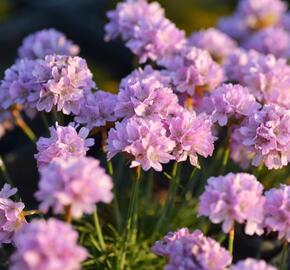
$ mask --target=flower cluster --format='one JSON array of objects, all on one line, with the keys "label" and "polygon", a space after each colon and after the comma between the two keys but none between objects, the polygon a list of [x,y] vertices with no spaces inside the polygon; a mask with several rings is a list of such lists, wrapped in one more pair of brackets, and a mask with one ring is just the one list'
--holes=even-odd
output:
[{"label": "flower cluster", "polygon": [[191,36],[190,36],[188,40],[188,44],[208,51],[214,59],[218,62],[223,62],[224,58],[225,60],[229,54],[237,47],[237,43],[232,39],[224,33],[214,28],[211,28],[197,32],[193,32]]},{"label": "flower cluster", "polygon": [[232,270],[277,270],[277,268],[275,268],[272,266],[268,265],[265,261],[259,260],[260,261],[253,259],[250,258],[243,261],[241,261],[236,264],[229,269]]},{"label": "flower cluster", "polygon": [[25,206],[22,202],[15,202],[9,198],[15,194],[16,194],[17,190],[16,188],[12,188],[6,183],[0,191],[0,246],[4,243],[11,243],[14,232],[18,229],[24,224],[25,220],[22,212]]},{"label": "flower cluster", "polygon": [[149,59],[154,61],[180,48],[185,42],[185,33],[177,28],[172,22],[165,17],[164,11],[157,2],[149,3],[145,0],[138,0],[136,1],[128,0],[121,3],[118,3],[116,9],[108,12],[107,15],[110,21],[105,27],[106,35],[105,39],[108,40],[115,38],[119,36],[126,42],[126,46],[135,54],[138,56],[141,63],[145,62]]},{"label": "flower cluster", "polygon": [[63,55],[67,55],[74,56],[79,53],[79,47],[70,40],[68,40],[64,34],[54,29],[45,29],[32,34],[28,36],[24,39],[22,44],[18,51],[19,58],[36,59],[44,59],[48,55],[56,54]]},{"label": "flower cluster", "polygon": [[87,128],[82,127],[78,133],[76,128],[73,124],[66,126],[61,126],[57,124],[56,127],[50,127],[50,137],[48,138],[40,137],[37,143],[37,148],[38,152],[35,156],[39,168],[43,167],[49,164],[52,160],[56,158],[81,157],[85,156],[90,146],[94,145],[94,139],[91,138],[87,139],[89,132]]},{"label": "flower cluster", "polygon": [[284,239],[288,242],[290,242],[290,211],[289,207],[290,203],[290,186],[286,185],[281,185],[279,189],[274,188],[270,190],[265,193],[266,200],[265,205],[265,222],[264,220],[265,225],[269,231],[279,232],[278,233],[280,239]]},{"label": "flower cluster", "polygon": [[157,254],[168,258],[168,262],[164,269],[170,270],[179,269],[212,270],[223,270],[230,264],[232,259],[229,253],[216,242],[212,239],[203,235],[201,231],[197,230],[191,233],[187,228],[182,228],[176,232],[167,234],[161,241],[157,241],[152,248],[152,251]]},{"label": "flower cluster", "polygon": [[273,104],[271,105],[265,105],[262,109],[243,121],[238,129],[239,140],[250,152],[254,153],[255,156],[252,162],[253,165],[258,166],[263,162],[269,169],[277,169],[287,165],[290,160],[290,151],[289,147],[290,141],[290,111]]},{"label": "flower cluster", "polygon": [[254,176],[246,173],[240,173],[236,174],[230,173],[224,176],[212,177],[209,178],[205,191],[201,196],[198,212],[199,216],[208,216],[213,223],[223,223],[222,228],[225,233],[228,233],[233,227],[235,222],[240,223],[245,223],[246,225],[245,230],[246,234],[252,235],[256,233],[259,235],[263,233],[263,229],[264,207],[265,199],[263,195],[263,187]]},{"label": "flower cluster", "polygon": [[112,183],[111,179],[100,166],[99,161],[95,159],[87,157],[71,157],[66,159],[64,158],[54,159],[48,166],[41,168],[40,173],[41,176],[39,184],[39,189],[34,196],[41,202],[40,207],[43,211],[47,212],[50,207],[52,208],[54,213],[57,214],[64,213],[69,206],[72,217],[79,218],[85,213],[89,214],[93,212],[95,208],[95,204],[99,202],[110,203],[113,197],[111,191],[112,187]]},{"label": "flower cluster", "polygon": [[55,219],[49,219],[48,221],[40,220],[35,220],[28,224],[27,224],[16,234],[14,239],[16,250],[11,259],[11,270],[40,270],[38,269],[47,270],[60,270],[64,269],[69,270],[81,270],[81,263],[87,258],[87,251],[82,247],[77,244],[78,234],[73,230],[72,226]]}]

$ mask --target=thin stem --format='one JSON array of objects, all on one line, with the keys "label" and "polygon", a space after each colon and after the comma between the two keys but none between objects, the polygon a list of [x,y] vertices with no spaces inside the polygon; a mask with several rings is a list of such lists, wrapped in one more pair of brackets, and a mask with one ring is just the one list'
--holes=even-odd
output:
[{"label": "thin stem", "polygon": [[45,128],[46,128],[47,132],[49,129],[49,122],[47,118],[45,113],[42,111],[41,113],[40,111],[41,118]]},{"label": "thin stem", "polygon": [[43,215],[44,213],[40,210],[27,210],[29,211],[24,211],[22,212],[24,216],[37,215]]},{"label": "thin stem", "polygon": [[232,257],[233,255],[233,251],[234,241],[235,235],[235,231],[234,227],[230,230],[229,235],[228,249],[231,255]]},{"label": "thin stem", "polygon": [[280,261],[279,270],[287,270],[287,265],[288,249],[288,243],[286,240],[283,245],[283,247]]},{"label": "thin stem", "polygon": [[220,173],[222,176],[225,172],[229,158],[230,150],[229,146],[227,146],[224,152],[223,157],[221,169]]},{"label": "thin stem", "polygon": [[254,175],[255,175],[257,179],[259,179],[263,170],[264,164],[262,163],[258,166],[259,167],[254,170]]},{"label": "thin stem", "polygon": [[192,191],[194,184],[194,178],[196,177],[194,177],[198,169],[199,168],[195,167],[194,168],[192,171],[188,181],[185,187],[185,189],[184,193],[182,197],[184,198],[188,191]]},{"label": "thin stem", "polygon": [[12,186],[14,186],[12,179],[9,174],[6,166],[4,160],[0,154],[0,168],[2,173],[4,177],[6,182]]},{"label": "thin stem", "polygon": [[126,260],[126,254],[129,241],[131,243],[135,241],[137,230],[136,226],[137,220],[137,206],[140,183],[141,168],[137,166],[136,174],[136,178],[133,184],[132,192],[129,205],[127,223],[125,230],[125,233],[123,245],[121,250],[121,254],[120,269],[124,269],[125,264]]},{"label": "thin stem", "polygon": [[15,122],[21,129],[28,138],[34,143],[35,143],[37,139],[36,136],[29,126],[26,124],[21,115],[18,109],[12,109],[11,112],[12,115],[15,121]]},{"label": "thin stem", "polygon": [[69,205],[65,207],[65,220],[67,223],[71,223],[72,221],[72,215],[71,206]]},{"label": "thin stem", "polygon": [[97,212],[97,208],[95,208],[94,215],[93,213],[95,227],[96,229],[97,236],[100,244],[100,246],[102,249],[103,250],[107,249],[106,248],[105,242],[103,236],[102,230],[99,220]]}]

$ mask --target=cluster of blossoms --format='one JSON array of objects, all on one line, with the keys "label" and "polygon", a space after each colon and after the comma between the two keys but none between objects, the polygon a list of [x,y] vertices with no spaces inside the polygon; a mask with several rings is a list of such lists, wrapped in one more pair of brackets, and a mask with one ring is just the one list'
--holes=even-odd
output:
[{"label": "cluster of blossoms", "polygon": [[72,217],[79,218],[85,213],[89,214],[93,212],[95,208],[95,204],[99,202],[110,203],[113,197],[111,191],[112,187],[112,183],[111,179],[100,166],[99,161],[95,159],[87,157],[72,157],[68,158],[56,158],[47,166],[40,169],[40,176],[39,189],[34,196],[41,202],[40,209],[47,212],[50,207],[53,209],[53,213],[57,214],[64,213],[69,206]]},{"label": "cluster of blossoms", "polygon": [[17,190],[16,188],[11,188],[9,184],[5,184],[0,192],[0,247],[4,243],[11,243],[15,231],[21,227],[24,224],[25,220],[22,212],[25,206],[22,202],[14,202],[10,197],[16,194]]},{"label": "cluster of blossoms", "polygon": [[78,234],[73,230],[72,226],[63,222],[53,219],[49,219],[48,221],[40,220],[35,220],[30,223],[23,226],[22,229],[17,232],[14,238],[14,243],[17,250],[12,256],[11,261],[11,265],[9,269],[14,270],[62,270],[64,269],[69,270],[81,270],[81,264],[87,257],[87,251],[82,247],[77,244]]},{"label": "cluster of blossoms", "polygon": [[228,251],[223,248],[214,240],[203,235],[201,231],[197,230],[191,233],[187,228],[182,228],[176,232],[167,234],[161,241],[157,241],[152,248],[153,252],[158,255],[164,256],[168,258],[168,262],[164,269],[171,270],[179,269],[212,270],[223,270],[230,264],[232,259]]},{"label": "cluster of blossoms", "polygon": [[167,77],[147,65],[144,70],[140,69],[135,71],[127,77],[121,83],[117,103],[115,109],[115,115],[125,119],[120,122],[117,122],[115,127],[109,131],[107,148],[109,160],[119,152],[124,152],[128,154],[132,160],[131,167],[140,166],[145,170],[152,168],[158,171],[162,170],[161,163],[167,163],[171,160],[184,161],[189,155],[192,165],[197,166],[197,154],[206,157],[213,153],[215,136],[211,132],[212,123],[210,118],[204,114],[196,115],[194,111],[189,111],[179,105],[177,97],[170,87]]},{"label": "cluster of blossoms", "polygon": [[260,260],[260,261],[253,259],[250,258],[243,261],[238,262],[238,263],[230,268],[230,270],[277,270],[277,269],[270,265],[269,265],[264,261]]},{"label": "cluster of blossoms", "polygon": [[39,168],[46,166],[53,160],[60,157],[62,158],[75,157],[84,157],[89,148],[94,145],[94,139],[91,138],[87,139],[89,133],[88,129],[83,127],[77,132],[76,128],[73,124],[66,126],[61,126],[57,124],[56,127],[50,127],[50,137],[48,138],[40,137],[37,143],[37,148],[38,152],[35,156]]},{"label": "cluster of blossoms", "polygon": [[28,36],[24,39],[22,44],[18,51],[18,55],[20,59],[24,58],[33,60],[36,59],[44,59],[48,55],[56,54],[74,56],[78,55],[79,51],[79,47],[70,40],[68,40],[66,36],[62,33],[53,29],[48,29],[46,30],[42,30]]},{"label": "cluster of blossoms", "polygon": [[139,57],[140,63],[143,63],[150,59],[154,61],[171,53],[180,48],[186,42],[184,31],[179,30],[172,22],[165,17],[164,11],[157,2],[149,3],[145,0],[136,0],[138,1],[128,0],[121,3],[118,3],[116,9],[108,12],[107,15],[110,21],[105,27],[106,35],[105,39],[108,40],[113,39],[119,36],[126,42],[126,46],[136,55]]}]

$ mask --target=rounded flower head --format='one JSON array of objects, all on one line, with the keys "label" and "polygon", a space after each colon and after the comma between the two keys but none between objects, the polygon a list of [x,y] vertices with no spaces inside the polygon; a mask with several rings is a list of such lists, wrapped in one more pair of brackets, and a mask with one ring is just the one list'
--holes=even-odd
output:
[{"label": "rounded flower head", "polygon": [[188,111],[184,109],[179,112],[174,116],[167,120],[168,129],[170,134],[170,139],[174,141],[176,145],[173,151],[173,154],[178,162],[185,161],[189,156],[190,162],[193,166],[198,166],[198,155],[205,157],[211,156],[213,152],[214,148],[214,142],[216,139],[212,133],[212,121],[207,115],[203,114],[197,115],[192,111]]},{"label": "rounded flower head", "polygon": [[230,118],[238,119],[245,116],[249,116],[259,109],[261,106],[258,102],[257,104],[255,97],[250,93],[248,89],[239,85],[227,84],[223,84],[223,85],[214,90],[209,97],[205,99],[206,108],[207,112],[211,114],[213,122],[217,122],[221,126],[225,126]]},{"label": "rounded flower head", "polygon": [[5,76],[0,85],[0,94],[1,102],[0,106],[5,109],[9,107],[14,104],[19,104],[23,105],[28,108],[35,108],[40,96],[40,92],[41,86],[40,82],[38,78],[34,73],[34,69],[38,62],[35,60],[29,60],[25,59],[17,62],[5,71]]},{"label": "rounded flower head", "polygon": [[246,173],[240,173],[236,174],[230,173],[224,176],[213,177],[209,177],[205,191],[201,196],[198,211],[199,216],[207,216],[214,224],[223,223],[222,228],[225,233],[228,233],[233,227],[235,222],[240,223],[246,223],[245,233],[252,236],[254,233],[261,234],[263,233],[262,225],[263,219],[263,210],[265,199],[262,194],[263,192],[263,187],[254,176]]},{"label": "rounded flower head", "polygon": [[263,162],[264,162],[268,169],[277,169],[287,165],[290,160],[290,111],[278,106],[279,105],[265,105],[262,110],[257,112],[242,122],[239,131],[243,145],[245,145],[249,151],[254,153],[255,157],[252,162],[253,165],[258,166]]},{"label": "rounded flower head", "polygon": [[191,45],[208,51],[214,59],[218,62],[223,62],[223,61],[237,46],[236,42],[224,33],[214,28],[211,28],[197,32],[192,33],[192,34],[189,38],[188,43]]},{"label": "rounded flower head", "polygon": [[165,67],[168,71],[169,75],[172,79],[172,82],[175,87],[177,92],[185,92],[192,96],[197,92],[198,93],[205,91],[209,91],[215,88],[224,80],[224,76],[222,68],[216,63],[213,60],[207,51],[199,49],[194,47],[190,47],[186,46],[181,50],[177,53],[170,56],[164,58],[159,61],[159,64]]},{"label": "rounded flower head", "polygon": [[265,261],[261,260],[257,260],[250,258],[247,259],[239,262],[235,265],[230,268],[230,270],[277,270],[277,268],[275,268],[267,264]]},{"label": "rounded flower head", "polygon": [[17,230],[24,224],[25,220],[22,212],[25,207],[23,203],[19,202],[15,202],[9,198],[15,194],[16,194],[17,190],[16,188],[12,188],[6,183],[0,191],[0,247],[4,243],[11,243],[14,234],[16,230]]},{"label": "rounded flower head", "polygon": [[151,68],[151,66],[146,66],[144,70],[140,69],[134,71],[120,82],[120,91],[118,94],[118,98],[115,110],[115,115],[120,118],[129,117],[136,115],[140,117],[153,117],[158,116],[165,119],[170,113],[175,111],[178,104],[178,98],[169,87],[169,78],[158,71]]},{"label": "rounded flower head", "polygon": [[100,167],[99,161],[95,159],[87,157],[71,157],[66,159],[62,158],[56,159],[47,166],[41,169],[40,172],[41,178],[39,184],[39,189],[35,194],[36,198],[41,202],[40,207],[46,213],[51,206],[54,214],[58,214],[63,213],[67,207],[70,207],[72,216],[79,219],[84,213],[91,214],[95,208],[95,204],[99,202],[110,203],[113,197],[111,190],[113,185],[110,177],[106,174],[104,169]]},{"label": "rounded flower head", "polygon": [[287,10],[287,6],[285,2],[280,0],[258,0],[260,1],[252,0],[241,0],[237,9],[237,13],[241,15],[249,28],[253,30],[270,27],[270,26],[274,26],[278,24],[282,16]]},{"label": "rounded flower head", "polygon": [[173,233],[172,232],[168,233],[161,241],[157,241],[152,248],[152,250],[155,254],[167,257],[168,262],[164,269],[171,270],[223,270],[230,264],[232,259],[228,251],[223,248],[214,240],[208,237],[205,237],[201,231],[197,230],[191,233],[187,228],[183,228]]},{"label": "rounded flower head", "polygon": [[24,39],[22,44],[18,51],[19,58],[36,59],[40,58],[44,59],[46,55],[55,54],[75,56],[79,53],[79,47],[70,40],[68,40],[64,34],[54,29],[45,29],[32,34],[28,36]]},{"label": "rounded flower head", "polygon": [[141,166],[144,171],[148,171],[151,167],[157,171],[162,171],[162,163],[167,163],[175,157],[170,154],[175,146],[175,142],[166,136],[166,130],[159,119],[152,119],[133,117],[117,123],[115,127],[110,130],[108,136],[108,143],[107,147],[108,153],[108,159],[110,159],[118,153],[120,152],[124,152],[128,154],[132,160],[131,167]]},{"label": "rounded flower head", "polygon": [[38,152],[35,156],[39,168],[47,165],[54,159],[60,157],[65,158],[73,156],[76,157],[81,157],[85,156],[90,146],[94,145],[94,138],[87,139],[88,133],[89,135],[89,130],[85,128],[81,128],[78,133],[76,129],[72,124],[66,127],[62,126],[56,125],[56,127],[50,127],[50,137],[48,138],[40,137],[37,143],[37,148]]},{"label": "rounded flower head", "polygon": [[278,232],[279,239],[284,239],[290,243],[290,187],[287,185],[281,185],[279,189],[274,188],[270,190],[265,193],[266,200],[264,209],[265,213],[265,217],[264,221],[265,225],[269,231]]},{"label": "rounded flower head", "polygon": [[107,16],[109,17],[110,21],[105,27],[106,34],[105,39],[115,38],[120,35],[125,42],[126,40],[126,46],[135,54],[139,57],[139,62],[143,63],[150,59],[154,61],[180,48],[185,42],[185,33],[177,28],[171,21],[165,18],[164,11],[157,2],[149,3],[145,0],[131,1],[133,0],[129,0],[118,4],[116,10],[108,12]]},{"label": "rounded flower head", "polygon": [[[277,57],[283,57],[288,58],[290,55],[289,56],[290,51],[289,50],[290,36],[288,32],[281,28],[276,27],[274,28],[268,28],[261,30],[254,34],[241,45],[246,49],[253,49],[261,53],[266,54],[272,54]],[[275,44],[274,46],[272,45]]]},{"label": "rounded flower head", "polygon": [[26,224],[15,236],[15,243],[16,251],[12,256],[10,269],[13,270],[61,270],[81,270],[81,263],[87,258],[87,251],[82,247],[77,244],[78,235],[76,231],[74,231],[71,225],[55,219],[49,219],[48,221],[40,220],[34,220],[30,223]]},{"label": "rounded flower head", "polygon": [[37,109],[41,111],[44,110],[48,112],[52,110],[53,106],[56,106],[57,110],[61,111],[65,114],[69,114],[71,113],[78,114],[83,103],[86,92],[90,91],[95,85],[92,79],[92,74],[88,68],[85,60],[79,57],[73,57],[61,55],[50,55],[45,57],[45,60],[40,62],[35,71],[38,77],[42,82],[41,86],[40,99],[37,105]]},{"label": "rounded flower head", "polygon": [[80,113],[75,117],[75,121],[86,126],[90,130],[97,127],[105,126],[107,122],[113,122],[117,120],[116,116],[114,115],[114,111],[117,101],[116,95],[106,92],[100,90],[94,93],[87,93],[85,97],[85,101],[80,110]]}]

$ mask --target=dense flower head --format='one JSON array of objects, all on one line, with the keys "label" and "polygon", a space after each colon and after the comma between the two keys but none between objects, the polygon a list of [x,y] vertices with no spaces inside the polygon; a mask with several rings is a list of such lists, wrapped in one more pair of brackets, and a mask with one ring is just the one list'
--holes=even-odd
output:
[{"label": "dense flower head", "polygon": [[186,228],[183,228],[175,232],[168,233],[161,241],[157,241],[152,248],[152,250],[155,254],[167,257],[168,261],[167,265],[165,267],[166,270],[223,270],[230,264],[232,259],[228,251],[223,248],[214,240],[208,237],[204,236],[202,232],[198,230],[191,232]]},{"label": "dense flower head", "polygon": [[35,156],[39,168],[47,165],[54,159],[60,157],[65,158],[73,156],[74,157],[81,157],[85,156],[90,146],[94,145],[94,139],[90,138],[88,140],[89,130],[84,127],[77,131],[77,127],[72,124],[65,126],[61,126],[57,124],[56,127],[50,127],[50,138],[40,137],[37,143],[37,150],[38,152]]},{"label": "dense flower head", "polygon": [[277,268],[267,264],[265,261],[261,260],[257,260],[250,258],[247,259],[242,261],[240,261],[229,269],[232,270],[277,270]]},{"label": "dense flower head", "polygon": [[264,222],[266,227],[267,227],[268,231],[278,232],[279,239],[283,239],[290,242],[290,189],[289,185],[285,185],[281,184],[280,188],[274,188],[270,190],[265,193],[266,200],[265,205],[265,218]]},{"label": "dense flower head", "polygon": [[166,130],[159,118],[155,119],[141,118],[135,116],[116,123],[116,127],[109,130],[107,144],[108,157],[109,160],[119,152],[124,152],[128,154],[132,160],[131,167],[141,166],[144,171],[148,171],[151,167],[157,171],[162,171],[162,164],[174,159],[174,157],[171,153],[175,146],[175,142],[167,137]]},{"label": "dense flower head", "polygon": [[5,71],[5,75],[0,85],[0,94],[1,102],[0,106],[5,109],[9,107],[14,104],[20,104],[25,106],[29,108],[35,108],[38,101],[39,102],[41,85],[39,80],[37,76],[35,76],[34,72],[35,65],[37,65],[37,60],[32,60],[24,59],[17,62]]},{"label": "dense flower head", "polygon": [[141,63],[146,62],[148,58],[154,61],[180,48],[185,42],[185,33],[177,28],[174,23],[169,20],[165,17],[164,11],[157,2],[148,3],[146,0],[138,0],[136,1],[128,0],[117,4],[116,10],[110,11],[106,14],[111,21],[105,26],[106,35],[104,39],[109,40],[115,38],[120,35],[125,42],[126,40],[126,45],[132,52],[138,56]]},{"label": "dense flower head", "polygon": [[101,202],[110,203],[113,197],[111,190],[113,186],[111,178],[106,174],[104,169],[100,167],[100,162],[94,158],[86,157],[71,157],[67,158],[58,158],[51,162],[48,166],[41,168],[40,173],[41,176],[39,184],[39,189],[35,194],[36,198],[41,202],[40,207],[46,213],[51,206],[54,214],[64,213],[68,206],[73,217],[80,218],[84,213],[91,214],[95,208],[95,204]]},{"label": "dense flower head", "polygon": [[254,233],[261,234],[263,233],[262,223],[263,221],[263,210],[265,199],[263,195],[263,187],[254,176],[246,173],[230,173],[224,176],[212,177],[209,178],[204,192],[201,196],[198,211],[199,216],[207,216],[214,223],[223,223],[222,228],[225,233],[228,233],[233,227],[235,222],[243,224],[245,222],[245,233],[252,236]]},{"label": "dense flower head", "polygon": [[234,50],[237,46],[236,42],[224,33],[217,29],[213,28],[208,29],[197,32],[192,33],[188,40],[189,44],[208,51],[211,55],[216,61],[221,62]]},{"label": "dense flower head", "polygon": [[163,66],[168,70],[168,75],[171,77],[173,85],[175,86],[177,92],[185,93],[185,92],[192,96],[197,92],[198,93],[206,91],[210,91],[217,87],[224,79],[223,69],[215,62],[214,62],[209,53],[205,50],[199,49],[194,47],[186,46],[183,49],[176,53],[162,59],[158,63]]},{"label": "dense flower head", "polygon": [[55,54],[75,56],[79,53],[79,47],[70,40],[62,33],[54,29],[47,29],[39,31],[35,33],[31,34],[24,39],[22,44],[18,51],[19,58],[36,59],[44,59],[48,55]]},{"label": "dense flower head", "polygon": [[205,102],[207,110],[207,112],[211,114],[213,122],[217,122],[221,126],[225,126],[230,118],[239,119],[245,116],[249,116],[259,109],[262,106],[258,103],[257,103],[255,98],[250,92],[247,88],[237,84],[236,85],[230,84],[224,84],[214,90],[209,97],[205,98]]},{"label": "dense flower head", "polygon": [[278,27],[273,28],[269,28],[263,29],[255,33],[243,42],[242,47],[246,49],[253,49],[261,53],[266,54],[272,54],[277,57],[283,57],[288,58],[290,55],[289,47],[290,39],[290,34],[283,29]]},{"label": "dense flower head", "polygon": [[270,105],[266,105],[259,111],[255,113],[241,123],[239,130],[241,136],[240,140],[247,148],[251,152],[255,154],[252,164],[258,166],[263,162],[268,169],[277,169],[287,165],[290,160],[290,151],[289,147],[290,143],[290,110],[287,110],[277,105],[272,104]]},{"label": "dense flower head", "polygon": [[15,232],[17,230],[24,224],[25,220],[22,212],[25,206],[22,202],[15,202],[9,198],[15,194],[16,194],[17,190],[16,188],[11,188],[11,186],[6,183],[0,191],[0,247],[4,243],[11,243]]},{"label": "dense flower head", "polygon": [[115,108],[117,101],[117,96],[108,92],[99,90],[94,93],[88,93],[86,94],[84,103],[81,108],[79,114],[75,117],[75,121],[86,126],[90,130],[97,127],[105,126],[107,122],[113,122],[117,120],[115,113]]},{"label": "dense flower head", "polygon": [[59,270],[81,270],[81,263],[87,258],[87,251],[82,247],[77,244],[78,235],[76,231],[74,231],[71,225],[52,218],[47,221],[41,220],[34,220],[23,227],[15,236],[15,244],[16,250],[11,259],[11,270]]},{"label": "dense flower head", "polygon": [[115,109],[115,115],[120,118],[129,117],[136,115],[140,117],[153,117],[158,116],[165,119],[170,113],[175,111],[178,104],[178,99],[169,86],[169,78],[158,71],[151,68],[151,66],[146,66],[144,70],[140,68],[134,71],[122,80],[120,86],[117,103]]},{"label": "dense flower head", "polygon": [[76,56],[74,57],[62,55],[49,55],[44,58],[46,59],[39,63],[34,72],[42,83],[41,84],[40,98],[36,108],[41,111],[50,112],[55,105],[57,110],[69,115],[71,113],[78,114],[82,105],[83,105],[85,94],[91,90],[95,85],[92,79],[92,74],[87,65],[85,60]]},{"label": "dense flower head", "polygon": [[169,138],[174,141],[176,145],[173,151],[173,154],[178,162],[185,161],[189,156],[190,162],[193,166],[198,166],[198,155],[205,157],[211,156],[214,150],[214,142],[216,139],[212,132],[212,121],[206,114],[202,114],[196,115],[194,111],[188,111],[184,109],[178,112],[173,116],[167,120],[168,129],[170,134]]}]

